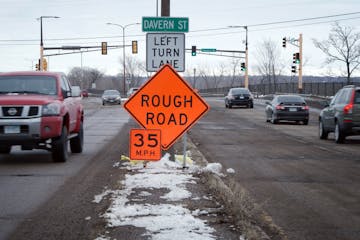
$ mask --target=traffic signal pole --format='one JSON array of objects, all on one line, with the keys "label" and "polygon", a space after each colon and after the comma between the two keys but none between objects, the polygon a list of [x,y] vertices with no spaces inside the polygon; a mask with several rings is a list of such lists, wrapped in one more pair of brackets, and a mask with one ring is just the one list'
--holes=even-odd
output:
[{"label": "traffic signal pole", "polygon": [[302,48],[303,50],[302,44],[303,46],[303,38],[301,33],[299,36],[299,61],[300,59],[299,68],[299,74],[298,85],[298,89],[299,93],[302,93],[303,91],[303,87],[302,74],[303,58],[303,52]]},{"label": "traffic signal pole", "polygon": [[244,85],[245,83],[245,88],[248,88],[249,83],[248,76],[248,67],[249,69],[248,60],[248,28],[249,27],[245,26],[244,27],[246,31],[246,35],[245,48],[246,46],[245,53],[245,80]]}]

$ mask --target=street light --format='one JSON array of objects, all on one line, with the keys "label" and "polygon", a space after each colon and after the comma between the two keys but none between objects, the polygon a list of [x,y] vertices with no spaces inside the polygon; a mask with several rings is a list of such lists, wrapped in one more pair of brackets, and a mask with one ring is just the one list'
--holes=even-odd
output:
[{"label": "street light", "polygon": [[245,49],[245,86],[247,89],[249,84],[248,79],[248,26],[229,26],[227,27],[234,28],[244,28],[246,32]]},{"label": "street light", "polygon": [[125,25],[124,26],[119,24],[113,23],[105,23],[108,25],[112,25],[117,26],[122,28],[123,34],[122,33],[123,39],[123,85],[124,83],[123,89],[123,93],[126,94],[126,76],[125,55],[125,31],[126,27],[128,27],[134,25],[138,25],[141,23],[132,23]]},{"label": "street light", "polygon": [[42,19],[45,18],[61,18],[57,16],[41,16],[36,20],[40,20],[40,65],[39,67],[40,71],[43,71],[43,52],[44,48],[43,43],[43,36]]}]

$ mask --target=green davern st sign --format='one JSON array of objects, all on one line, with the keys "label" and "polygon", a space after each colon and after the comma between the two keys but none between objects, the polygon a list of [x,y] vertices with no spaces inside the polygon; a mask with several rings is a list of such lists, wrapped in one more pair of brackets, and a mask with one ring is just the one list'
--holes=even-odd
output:
[{"label": "green davern st sign", "polygon": [[188,32],[189,30],[189,19],[184,17],[172,18],[174,17],[143,17],[142,20],[142,31],[147,32]]}]

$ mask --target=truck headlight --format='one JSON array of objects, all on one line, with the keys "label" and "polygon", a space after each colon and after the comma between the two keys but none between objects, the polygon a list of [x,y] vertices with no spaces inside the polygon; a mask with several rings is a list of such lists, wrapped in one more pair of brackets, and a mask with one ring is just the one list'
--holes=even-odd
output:
[{"label": "truck headlight", "polygon": [[61,110],[60,104],[56,103],[50,103],[46,105],[43,105],[42,111],[42,115],[45,116],[49,116],[60,115],[60,108]]}]

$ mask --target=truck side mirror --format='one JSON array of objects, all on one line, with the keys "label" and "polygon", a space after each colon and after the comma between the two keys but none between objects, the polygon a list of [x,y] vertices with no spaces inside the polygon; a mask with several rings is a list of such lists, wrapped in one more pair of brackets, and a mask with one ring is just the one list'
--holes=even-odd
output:
[{"label": "truck side mirror", "polygon": [[80,97],[81,95],[81,90],[79,86],[72,86],[71,89],[71,96],[74,97]]}]

